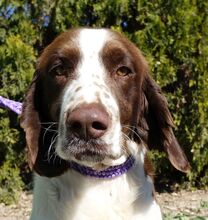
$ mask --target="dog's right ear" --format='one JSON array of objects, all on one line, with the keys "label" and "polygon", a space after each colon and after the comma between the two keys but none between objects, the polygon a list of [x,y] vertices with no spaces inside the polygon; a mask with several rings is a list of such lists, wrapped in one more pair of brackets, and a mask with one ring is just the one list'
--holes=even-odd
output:
[{"label": "dog's right ear", "polygon": [[37,83],[39,76],[38,72],[35,72],[34,77],[30,85],[25,98],[23,105],[22,113],[20,118],[20,122],[21,126],[24,130],[26,135],[27,149],[27,153],[29,166],[32,170],[33,169],[35,165],[38,153],[39,139],[40,132],[41,126],[40,120],[37,108],[37,100],[36,100],[38,96],[38,87]]}]

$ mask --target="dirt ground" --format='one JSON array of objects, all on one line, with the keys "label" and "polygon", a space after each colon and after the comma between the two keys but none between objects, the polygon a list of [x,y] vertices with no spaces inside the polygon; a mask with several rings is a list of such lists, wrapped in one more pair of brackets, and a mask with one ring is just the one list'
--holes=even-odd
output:
[{"label": "dirt ground", "polygon": [[207,191],[203,190],[198,190],[193,192],[187,191],[182,191],[175,193],[164,193],[158,194],[157,198],[160,205],[163,213],[165,214],[169,214],[173,215],[174,212],[174,216],[181,213],[186,214],[191,217],[198,216],[203,217],[208,220],[208,189]]},{"label": "dirt ground", "polygon": [[[208,191],[202,190],[198,190],[192,192],[186,191],[182,191],[175,193],[162,193],[157,195],[157,198],[160,205],[163,213],[166,214],[172,214],[176,215],[177,214],[182,213],[186,214],[190,216],[197,216],[204,217],[208,220]],[[24,192],[22,193],[21,194],[20,201],[15,205],[5,206],[4,204],[0,204],[0,220],[28,220],[29,218],[29,214],[31,210],[32,194]]]}]

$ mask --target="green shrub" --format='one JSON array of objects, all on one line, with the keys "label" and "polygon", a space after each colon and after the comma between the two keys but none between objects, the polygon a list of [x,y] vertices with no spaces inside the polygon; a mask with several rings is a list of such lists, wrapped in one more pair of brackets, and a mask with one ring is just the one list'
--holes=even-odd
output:
[{"label": "green shrub", "polygon": [[[53,38],[70,27],[81,26],[107,27],[123,32],[142,50],[150,65],[150,69],[153,77],[162,88],[168,99],[170,108],[174,119],[176,136],[183,147],[190,161],[193,170],[186,176],[192,186],[206,186],[208,182],[208,139],[208,41],[208,2],[203,0],[175,0],[171,1],[157,0],[152,1],[144,0],[98,0],[94,1],[88,0],[79,0],[37,1],[1,0],[0,6],[0,94],[11,99],[22,101],[25,91],[34,71],[35,60],[44,47],[50,43]],[[17,178],[19,172],[17,167],[25,167],[24,146],[24,138],[18,124],[17,115],[0,109],[1,122],[0,145],[0,172],[15,172],[12,177],[8,177],[8,181],[1,178],[2,174],[0,173],[0,188],[2,193],[6,189],[4,183],[16,179],[21,186],[21,179]],[[156,166],[157,181],[170,179],[174,182],[183,182],[186,177],[171,167],[163,154],[154,151],[153,158]],[[14,158],[18,158],[20,166],[16,166]],[[25,179],[25,171],[21,172],[21,178]]]},{"label": "green shrub", "polygon": [[[0,95],[15,100],[22,101],[27,87],[32,77],[34,70],[34,65],[36,58],[36,53],[33,46],[37,39],[31,23],[21,11],[23,7],[19,1],[1,1],[0,4]],[[16,114],[0,108],[0,185],[0,202],[4,202],[8,204],[17,200],[19,191],[24,187],[23,181],[25,178],[20,174],[24,173],[24,176],[28,171],[26,167],[24,172],[20,169],[24,167],[25,161],[25,151],[24,153],[25,144],[24,135],[19,126],[19,120]],[[12,7],[16,8],[16,9],[9,18],[9,11]]]},{"label": "green shrub", "polygon": [[[151,2],[144,1],[140,1],[140,8],[137,20],[144,24],[144,29],[135,31],[130,36],[133,40],[144,52],[149,61],[153,78],[160,84],[168,99],[170,108],[176,125],[175,132],[180,144],[182,145],[190,161],[192,169],[188,176],[188,178],[192,186],[205,186],[208,182],[208,178],[206,174],[208,171],[208,92],[208,73],[207,69],[208,65],[208,26],[207,10],[208,2],[204,1],[155,1]],[[157,169],[159,175],[169,168],[168,162],[161,163],[157,160],[165,160],[155,154],[156,156],[155,160],[157,161],[156,165],[161,164]],[[178,177],[178,173],[171,169],[170,176],[174,176]]]},{"label": "green shrub", "polygon": [[20,175],[20,171],[18,167],[18,166],[13,165],[16,163],[13,161],[11,161],[11,158],[5,162],[1,168],[0,173],[0,181],[1,185],[0,190],[0,202],[4,202],[6,204],[11,204],[18,201],[23,185],[22,179],[21,179]]}]

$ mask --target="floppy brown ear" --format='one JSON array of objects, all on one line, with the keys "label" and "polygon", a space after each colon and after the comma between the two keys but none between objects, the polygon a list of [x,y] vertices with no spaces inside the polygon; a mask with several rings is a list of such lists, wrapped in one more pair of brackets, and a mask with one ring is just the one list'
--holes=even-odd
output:
[{"label": "floppy brown ear", "polygon": [[20,122],[21,126],[24,130],[26,135],[27,149],[28,162],[31,169],[33,169],[34,165],[35,165],[38,152],[39,139],[40,131],[40,126],[41,128],[39,116],[35,106],[34,99],[37,95],[36,96],[37,91],[36,86],[36,82],[38,77],[36,73],[30,85],[25,98],[23,105],[22,113],[20,118]]},{"label": "floppy brown ear", "polygon": [[167,154],[170,161],[175,168],[183,172],[188,172],[190,168],[189,163],[183,151],[179,145],[177,141],[173,132],[173,120],[170,113],[165,96],[162,93],[161,89],[149,75],[146,75],[143,84],[143,88],[144,96],[141,98],[143,109],[141,113],[138,125],[139,127],[138,131],[143,133],[144,139],[146,139],[147,144],[151,149],[155,149],[164,150]]},{"label": "floppy brown ear", "polygon": [[36,72],[32,81],[30,85],[24,100],[22,113],[20,119],[20,123],[26,134],[27,149],[27,153],[28,161],[30,168],[39,174],[46,176],[51,177],[59,175],[64,172],[67,168],[66,162],[63,161],[54,154],[54,152],[51,152],[52,155],[48,156],[48,150],[50,146],[52,138],[54,137],[54,133],[49,131],[50,132],[45,132],[45,129],[41,125],[41,119],[40,114],[41,108],[44,108],[44,106],[40,106],[44,103],[41,103],[41,93],[40,76],[38,72]]}]

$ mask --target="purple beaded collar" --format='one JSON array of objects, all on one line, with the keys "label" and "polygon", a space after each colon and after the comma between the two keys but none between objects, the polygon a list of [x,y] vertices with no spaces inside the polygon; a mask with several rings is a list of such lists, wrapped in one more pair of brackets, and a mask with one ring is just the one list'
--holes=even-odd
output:
[{"label": "purple beaded collar", "polygon": [[[83,175],[100,179],[109,179],[114,178],[120,176],[125,173],[133,166],[135,162],[135,158],[133,156],[129,156],[127,160],[122,164],[115,166],[110,167],[104,170],[98,171],[93,169],[89,167],[84,166],[74,162],[70,162],[70,168],[71,168]],[[21,114],[22,108],[22,103],[7,99],[1,96],[0,97],[0,107],[9,109],[16,113],[17,114]]]},{"label": "purple beaded collar", "polygon": [[83,175],[100,179],[109,179],[114,178],[120,176],[125,173],[133,166],[135,162],[135,158],[133,156],[129,156],[127,160],[122,164],[115,166],[110,167],[104,170],[98,171],[93,169],[89,167],[84,166],[74,162],[70,162],[70,168],[71,168]]}]

